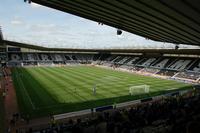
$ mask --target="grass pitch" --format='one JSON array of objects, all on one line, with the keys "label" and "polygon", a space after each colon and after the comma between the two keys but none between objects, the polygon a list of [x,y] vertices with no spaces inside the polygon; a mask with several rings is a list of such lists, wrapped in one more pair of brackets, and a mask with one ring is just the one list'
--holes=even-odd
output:
[{"label": "grass pitch", "polygon": [[[123,72],[107,69],[89,66],[69,66],[67,67],[47,67],[25,68],[12,68],[12,74],[14,83],[16,90],[18,101],[20,107],[20,111],[25,114],[28,114],[32,117],[37,117],[46,116],[50,114],[56,114],[93,108],[100,106],[109,105],[114,103],[118,103],[145,97],[157,95],[171,91],[175,89],[184,89],[191,88],[191,85],[169,80],[166,80],[149,77]],[[150,92],[147,94],[142,94],[141,90],[141,95],[129,96],[129,87],[134,86],[141,85],[145,84],[150,86]],[[96,85],[96,95],[93,95],[93,89]]]}]

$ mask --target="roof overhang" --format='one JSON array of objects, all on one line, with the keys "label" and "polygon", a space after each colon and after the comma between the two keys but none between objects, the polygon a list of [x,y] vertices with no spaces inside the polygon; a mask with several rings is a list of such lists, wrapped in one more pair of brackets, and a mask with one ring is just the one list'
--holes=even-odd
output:
[{"label": "roof overhang", "polygon": [[3,36],[1,26],[0,27],[0,40],[3,40]]},{"label": "roof overhang", "polygon": [[62,11],[82,17],[114,27],[142,36],[148,39],[151,39],[157,41],[179,44],[197,45],[200,46],[200,0],[30,0],[33,2]]},{"label": "roof overhang", "polygon": [[105,53],[137,53],[160,54],[176,54],[193,55],[200,55],[200,49],[177,49],[179,50],[171,49],[81,49],[63,48],[50,48],[44,47],[28,44],[16,42],[4,40],[2,44],[12,46],[24,48],[37,50],[47,52],[51,51],[66,52],[88,52]]}]

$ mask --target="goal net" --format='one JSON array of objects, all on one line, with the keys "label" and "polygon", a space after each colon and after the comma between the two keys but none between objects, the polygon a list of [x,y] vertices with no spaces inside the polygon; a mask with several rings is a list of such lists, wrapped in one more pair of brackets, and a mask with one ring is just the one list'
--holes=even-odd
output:
[{"label": "goal net", "polygon": [[136,86],[133,86],[129,87],[129,94],[132,95],[136,95],[140,94],[149,93],[150,86],[148,85],[140,85]]}]

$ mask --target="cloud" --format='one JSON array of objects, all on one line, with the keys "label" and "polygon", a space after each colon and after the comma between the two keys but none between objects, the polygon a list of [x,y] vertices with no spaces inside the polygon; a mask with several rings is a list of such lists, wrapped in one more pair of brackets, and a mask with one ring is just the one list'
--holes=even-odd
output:
[{"label": "cloud", "polygon": [[60,27],[54,24],[31,24],[33,25],[29,25],[28,28],[29,32],[34,33],[32,32],[39,34],[45,34],[43,33],[50,34],[56,32],[58,29]]},{"label": "cloud", "polygon": [[43,6],[36,3],[33,3],[32,1],[31,6],[33,8],[39,8]]},{"label": "cloud", "polygon": [[19,25],[23,24],[23,22],[19,20],[12,20],[11,23],[13,25]]}]

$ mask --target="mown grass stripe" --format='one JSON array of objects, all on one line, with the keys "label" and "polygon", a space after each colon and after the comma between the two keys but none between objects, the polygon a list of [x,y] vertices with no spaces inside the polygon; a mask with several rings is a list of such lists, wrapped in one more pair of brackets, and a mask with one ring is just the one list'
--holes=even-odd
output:
[{"label": "mown grass stripe", "polygon": [[[17,80],[15,76],[13,76],[17,92],[18,101],[20,104],[20,109],[25,113],[30,113],[32,117],[44,116],[45,115],[61,113],[73,111],[111,104],[114,102],[123,102],[146,96],[157,95],[163,93],[167,91],[171,88],[175,88],[180,89],[186,87],[190,87],[190,85],[173,81],[160,79],[149,77],[133,74],[127,72],[123,72],[101,68],[96,67],[80,66],[72,66],[68,67],[64,67],[60,68],[56,67],[20,68],[13,70],[13,75],[17,75],[17,71],[23,75],[19,77],[23,83],[26,90],[37,109],[38,110],[34,110],[30,108],[31,104],[27,97],[26,92],[21,88],[23,87],[21,83],[17,83]],[[150,85],[150,94],[132,96],[128,95],[129,87],[146,84]],[[96,83],[97,87],[97,95],[93,96],[92,89]],[[74,91],[76,87],[77,91]]]}]

